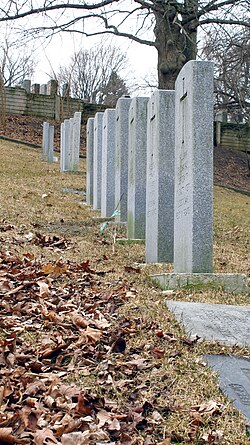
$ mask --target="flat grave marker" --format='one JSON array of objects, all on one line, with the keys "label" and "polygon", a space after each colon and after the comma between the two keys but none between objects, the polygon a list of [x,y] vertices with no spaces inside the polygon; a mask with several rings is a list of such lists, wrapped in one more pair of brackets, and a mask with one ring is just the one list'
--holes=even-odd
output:
[{"label": "flat grave marker", "polygon": [[228,396],[232,400],[234,407],[243,413],[250,422],[250,359],[246,359],[237,357],[221,355],[205,355],[204,358],[210,368],[214,371],[218,373],[218,380],[220,388],[224,394]]},{"label": "flat grave marker", "polygon": [[167,307],[174,313],[177,319],[183,326],[189,335],[196,335],[207,341],[211,341],[223,343],[229,345],[250,346],[250,306],[238,306],[218,304],[211,304],[188,302],[183,302],[168,300],[166,303]]}]

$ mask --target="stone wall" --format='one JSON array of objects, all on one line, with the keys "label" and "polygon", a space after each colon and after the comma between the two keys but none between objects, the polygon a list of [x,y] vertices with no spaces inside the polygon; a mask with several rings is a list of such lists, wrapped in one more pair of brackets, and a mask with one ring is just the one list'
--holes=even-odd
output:
[{"label": "stone wall", "polygon": [[[23,87],[6,87],[4,91],[0,96],[0,111],[10,114],[24,115],[36,117],[41,117],[45,119],[51,119],[62,120],[71,117],[76,111],[80,111],[82,114],[82,123],[86,123],[88,118],[88,117],[96,115],[94,114],[99,111],[104,111],[106,107],[103,105],[92,104],[81,100],[69,97],[62,97],[56,94],[53,90],[51,94],[39,94],[41,93],[27,91],[27,89]],[[33,89],[33,91],[37,91],[37,89]]]},{"label": "stone wall", "polygon": [[215,145],[224,148],[233,149],[237,150],[250,152],[250,127],[248,124],[238,123],[232,123],[216,121],[215,123],[214,132]]}]

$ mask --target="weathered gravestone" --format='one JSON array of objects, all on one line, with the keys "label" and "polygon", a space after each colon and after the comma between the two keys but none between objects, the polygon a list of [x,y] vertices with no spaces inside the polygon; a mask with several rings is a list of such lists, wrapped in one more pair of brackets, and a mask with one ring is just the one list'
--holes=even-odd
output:
[{"label": "weathered gravestone", "polygon": [[54,159],[54,126],[50,125],[49,126],[49,139],[48,156],[48,161],[49,163],[53,163]]},{"label": "weathered gravestone", "polygon": [[212,370],[218,373],[218,377],[219,385],[223,393],[229,397],[232,400],[234,407],[241,411],[245,415],[250,423],[250,359],[221,355],[205,355],[204,358],[207,363]]},{"label": "weathered gravestone", "polygon": [[131,101],[130,97],[122,97],[118,99],[116,107],[116,143],[115,166],[115,208],[121,213],[115,218],[119,222],[127,222],[127,201],[128,179],[128,129],[129,109]]},{"label": "weathered gravestone", "polygon": [[176,81],[176,129],[175,152],[175,215],[174,228],[175,232],[174,247],[174,272],[179,273],[211,273],[213,269],[213,141],[213,63],[205,61],[190,61],[183,67]]},{"label": "weathered gravestone", "polygon": [[96,112],[94,120],[94,143],[93,166],[93,210],[101,210],[101,189],[102,167],[102,142],[103,122],[103,118],[104,112]]},{"label": "weathered gravestone", "polygon": [[49,123],[47,122],[43,122],[43,128],[42,145],[42,159],[44,160],[48,160],[49,144]]},{"label": "weathered gravestone", "polygon": [[146,172],[147,150],[147,104],[149,99],[146,97],[137,97],[132,99],[129,112],[129,137],[128,160],[128,196],[127,235],[128,239],[145,239],[146,212]]},{"label": "weathered gravestone", "polygon": [[94,118],[89,118],[87,122],[86,135],[86,171],[87,169],[86,178],[86,203],[89,205],[93,205],[93,162],[94,140]]},{"label": "weathered gravestone", "polygon": [[69,121],[69,171],[73,171],[73,157],[72,153],[73,147],[73,143],[74,125],[74,118],[70,118]]},{"label": "weathered gravestone", "polygon": [[62,172],[70,171],[71,165],[71,154],[70,133],[70,121],[69,119],[65,119],[63,123],[61,125],[61,129],[60,150],[60,168]]},{"label": "weathered gravestone", "polygon": [[78,171],[79,169],[79,164],[80,144],[80,139],[81,119],[81,112],[76,112],[74,113],[73,124],[72,145],[72,171]]},{"label": "weathered gravestone", "polygon": [[106,109],[103,116],[103,128],[102,151],[102,174],[101,197],[101,217],[110,217],[114,213],[115,207],[115,133],[116,113],[115,109]]},{"label": "weathered gravestone", "polygon": [[62,122],[60,126],[60,170],[61,172],[65,171],[64,168],[64,162],[65,144],[64,139],[65,135],[64,130],[64,122]]},{"label": "weathered gravestone", "polygon": [[208,341],[214,341],[223,343],[229,345],[250,346],[250,326],[249,322],[250,316],[250,306],[238,306],[218,304],[211,304],[173,301],[171,300],[166,302],[167,307],[174,313],[177,319],[184,327],[186,332],[192,335],[196,335]]},{"label": "weathered gravestone", "polygon": [[[205,61],[189,61],[182,69],[177,79],[175,93],[175,184],[174,217],[174,274],[168,274],[168,279],[162,275],[156,275],[152,277],[161,287],[171,289],[192,284],[192,278],[195,285],[204,283],[210,286],[214,283],[217,287],[221,287],[230,292],[239,292],[235,289],[241,288],[243,292],[247,292],[246,278],[243,274],[236,278],[236,283],[232,282],[231,276],[224,274],[219,277],[213,273],[213,63]],[[242,280],[242,285],[238,286],[238,280]]]},{"label": "weathered gravestone", "polygon": [[174,143],[175,125],[174,121],[175,109],[175,91],[158,90],[153,93],[148,103],[148,118],[147,135],[147,179],[146,202],[146,262],[173,262],[174,224]]}]

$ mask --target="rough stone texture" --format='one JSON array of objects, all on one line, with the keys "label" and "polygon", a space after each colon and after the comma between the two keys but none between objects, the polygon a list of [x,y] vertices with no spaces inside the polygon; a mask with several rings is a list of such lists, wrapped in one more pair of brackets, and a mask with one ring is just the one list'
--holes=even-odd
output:
[{"label": "rough stone texture", "polygon": [[127,203],[128,181],[128,130],[129,108],[131,103],[131,99],[127,97],[122,97],[118,99],[116,107],[116,143],[115,166],[115,208],[120,211],[120,215],[116,217],[116,221],[127,222]]},{"label": "rough stone texture", "polygon": [[69,121],[69,153],[68,157],[69,161],[68,166],[68,171],[72,171],[73,169],[73,153],[72,155],[73,147],[73,142],[74,124],[74,118],[70,118]]},{"label": "rough stone texture", "polygon": [[73,130],[72,150],[72,171],[78,171],[79,169],[79,163],[80,143],[80,139],[81,119],[81,112],[76,112],[74,113]]},{"label": "rough stone texture", "polygon": [[48,161],[49,163],[53,163],[54,159],[54,126],[50,125],[49,126],[49,139],[48,156]]},{"label": "rough stone texture", "polygon": [[86,203],[89,205],[93,205],[93,163],[94,141],[94,118],[89,118],[87,122],[86,135]]},{"label": "rough stone texture", "polygon": [[237,294],[246,294],[248,291],[247,279],[246,275],[242,274],[203,274],[166,273],[162,274],[156,274],[151,276],[153,280],[163,289],[172,290],[187,286],[192,287],[206,288],[221,289],[226,292]]},{"label": "rough stone texture", "polygon": [[175,206],[174,231],[175,235],[174,244],[174,271],[189,273],[212,273],[213,255],[212,225],[213,217],[213,63],[205,61],[189,61],[182,69],[178,76],[175,89],[176,93],[175,108],[176,113],[175,154]]},{"label": "rough stone texture", "polygon": [[42,145],[42,156],[43,160],[47,160],[48,159],[49,145],[49,123],[47,122],[43,122],[43,128]]},{"label": "rough stone texture", "polygon": [[210,304],[187,302],[182,302],[169,300],[165,302],[169,309],[174,312],[177,319],[184,327],[187,333],[192,335],[195,334],[208,341],[214,341],[223,343],[229,345],[250,346],[250,326],[249,322],[250,312],[250,306],[239,306],[216,304]]},{"label": "rough stone texture", "polygon": [[60,126],[60,171],[62,172],[66,171],[64,170],[65,158],[65,139],[64,126],[64,122],[62,122]]},{"label": "rough stone texture", "polygon": [[146,262],[173,262],[174,222],[174,139],[175,91],[156,90],[153,94],[148,102],[147,151],[147,179],[146,202]]},{"label": "rough stone texture", "polygon": [[94,143],[93,166],[93,210],[101,210],[101,189],[102,167],[102,142],[103,122],[103,118],[104,112],[99,112],[95,114],[94,123]]},{"label": "rough stone texture", "polygon": [[146,173],[147,151],[147,104],[149,99],[146,97],[137,97],[131,100],[129,115],[129,137],[128,160],[128,218],[127,235],[128,239],[145,239],[146,213]]},{"label": "rough stone texture", "polygon": [[101,200],[101,217],[110,217],[113,213],[115,209],[115,135],[116,113],[115,109],[106,109],[103,116],[103,139],[102,144],[103,148],[102,157],[102,177]]},{"label": "rough stone texture", "polygon": [[204,358],[212,370],[218,373],[218,377],[219,385],[224,394],[228,396],[232,400],[234,407],[241,411],[250,422],[250,359],[245,359],[237,357],[221,355],[205,355]]},{"label": "rough stone texture", "polygon": [[65,119],[64,121],[63,130],[64,133],[63,138],[63,142],[64,146],[63,151],[63,171],[70,171],[71,161],[71,153],[70,134],[70,121],[69,119]]}]

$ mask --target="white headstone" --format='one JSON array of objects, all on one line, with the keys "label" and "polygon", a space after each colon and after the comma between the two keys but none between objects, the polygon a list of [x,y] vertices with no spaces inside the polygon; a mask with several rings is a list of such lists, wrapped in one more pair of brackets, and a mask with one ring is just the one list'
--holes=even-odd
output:
[{"label": "white headstone", "polygon": [[68,171],[73,171],[73,149],[74,131],[74,118],[70,118],[69,121],[69,137],[68,154],[69,158]]},{"label": "white headstone", "polygon": [[43,131],[42,144],[42,148],[43,154],[42,152],[42,157],[44,160],[48,160],[49,144],[49,123],[47,122],[43,122]]},{"label": "white headstone", "polygon": [[60,170],[61,172],[65,171],[65,143],[64,139],[65,135],[64,130],[64,122],[62,122],[60,126]]},{"label": "white headstone", "polygon": [[149,98],[145,97],[134,97],[131,102],[129,114],[129,137],[128,160],[128,200],[127,235],[128,239],[145,239],[146,212],[146,173],[147,151],[147,106]]},{"label": "white headstone", "polygon": [[70,139],[70,121],[69,119],[65,119],[64,122],[63,131],[64,129],[63,141],[64,145],[63,154],[64,159],[63,161],[64,171],[70,171],[71,161],[71,153],[70,148],[71,150]]},{"label": "white headstone", "polygon": [[213,206],[213,63],[205,61],[189,61],[182,69],[176,81],[176,99],[175,103],[176,117],[175,186],[175,211],[174,270],[177,273],[211,273],[213,268],[213,242],[212,238]]},{"label": "white headstone", "polygon": [[147,180],[146,203],[146,262],[173,262],[174,224],[174,144],[175,124],[174,120],[175,112],[175,91],[158,90],[153,93],[148,103],[148,120],[147,161]]},{"label": "white headstone", "polygon": [[53,163],[54,159],[54,126],[50,125],[49,126],[49,142],[48,157],[48,161],[49,163]]},{"label": "white headstone", "polygon": [[39,93],[42,95],[46,95],[47,93],[47,84],[41,84],[40,87]]},{"label": "white headstone", "polygon": [[101,210],[101,195],[102,161],[102,140],[103,122],[103,118],[104,112],[97,112],[94,119],[94,145],[93,168],[93,210]]},{"label": "white headstone", "polygon": [[89,118],[87,122],[86,135],[86,203],[89,205],[93,205],[93,162],[94,140],[94,118]]},{"label": "white headstone", "polygon": [[72,171],[78,171],[79,169],[79,164],[80,144],[80,139],[81,119],[81,112],[76,112],[74,113],[73,130],[72,151]]},{"label": "white headstone", "polygon": [[114,213],[115,207],[115,133],[116,113],[115,109],[106,109],[103,116],[103,140],[102,145],[103,149],[102,154],[102,176],[101,199],[101,217],[110,217]]},{"label": "white headstone", "polygon": [[128,127],[129,109],[131,101],[130,97],[122,97],[118,99],[116,107],[116,150],[115,181],[115,207],[120,211],[120,215],[117,217],[117,221],[126,222],[127,220],[127,201],[128,179]]}]

